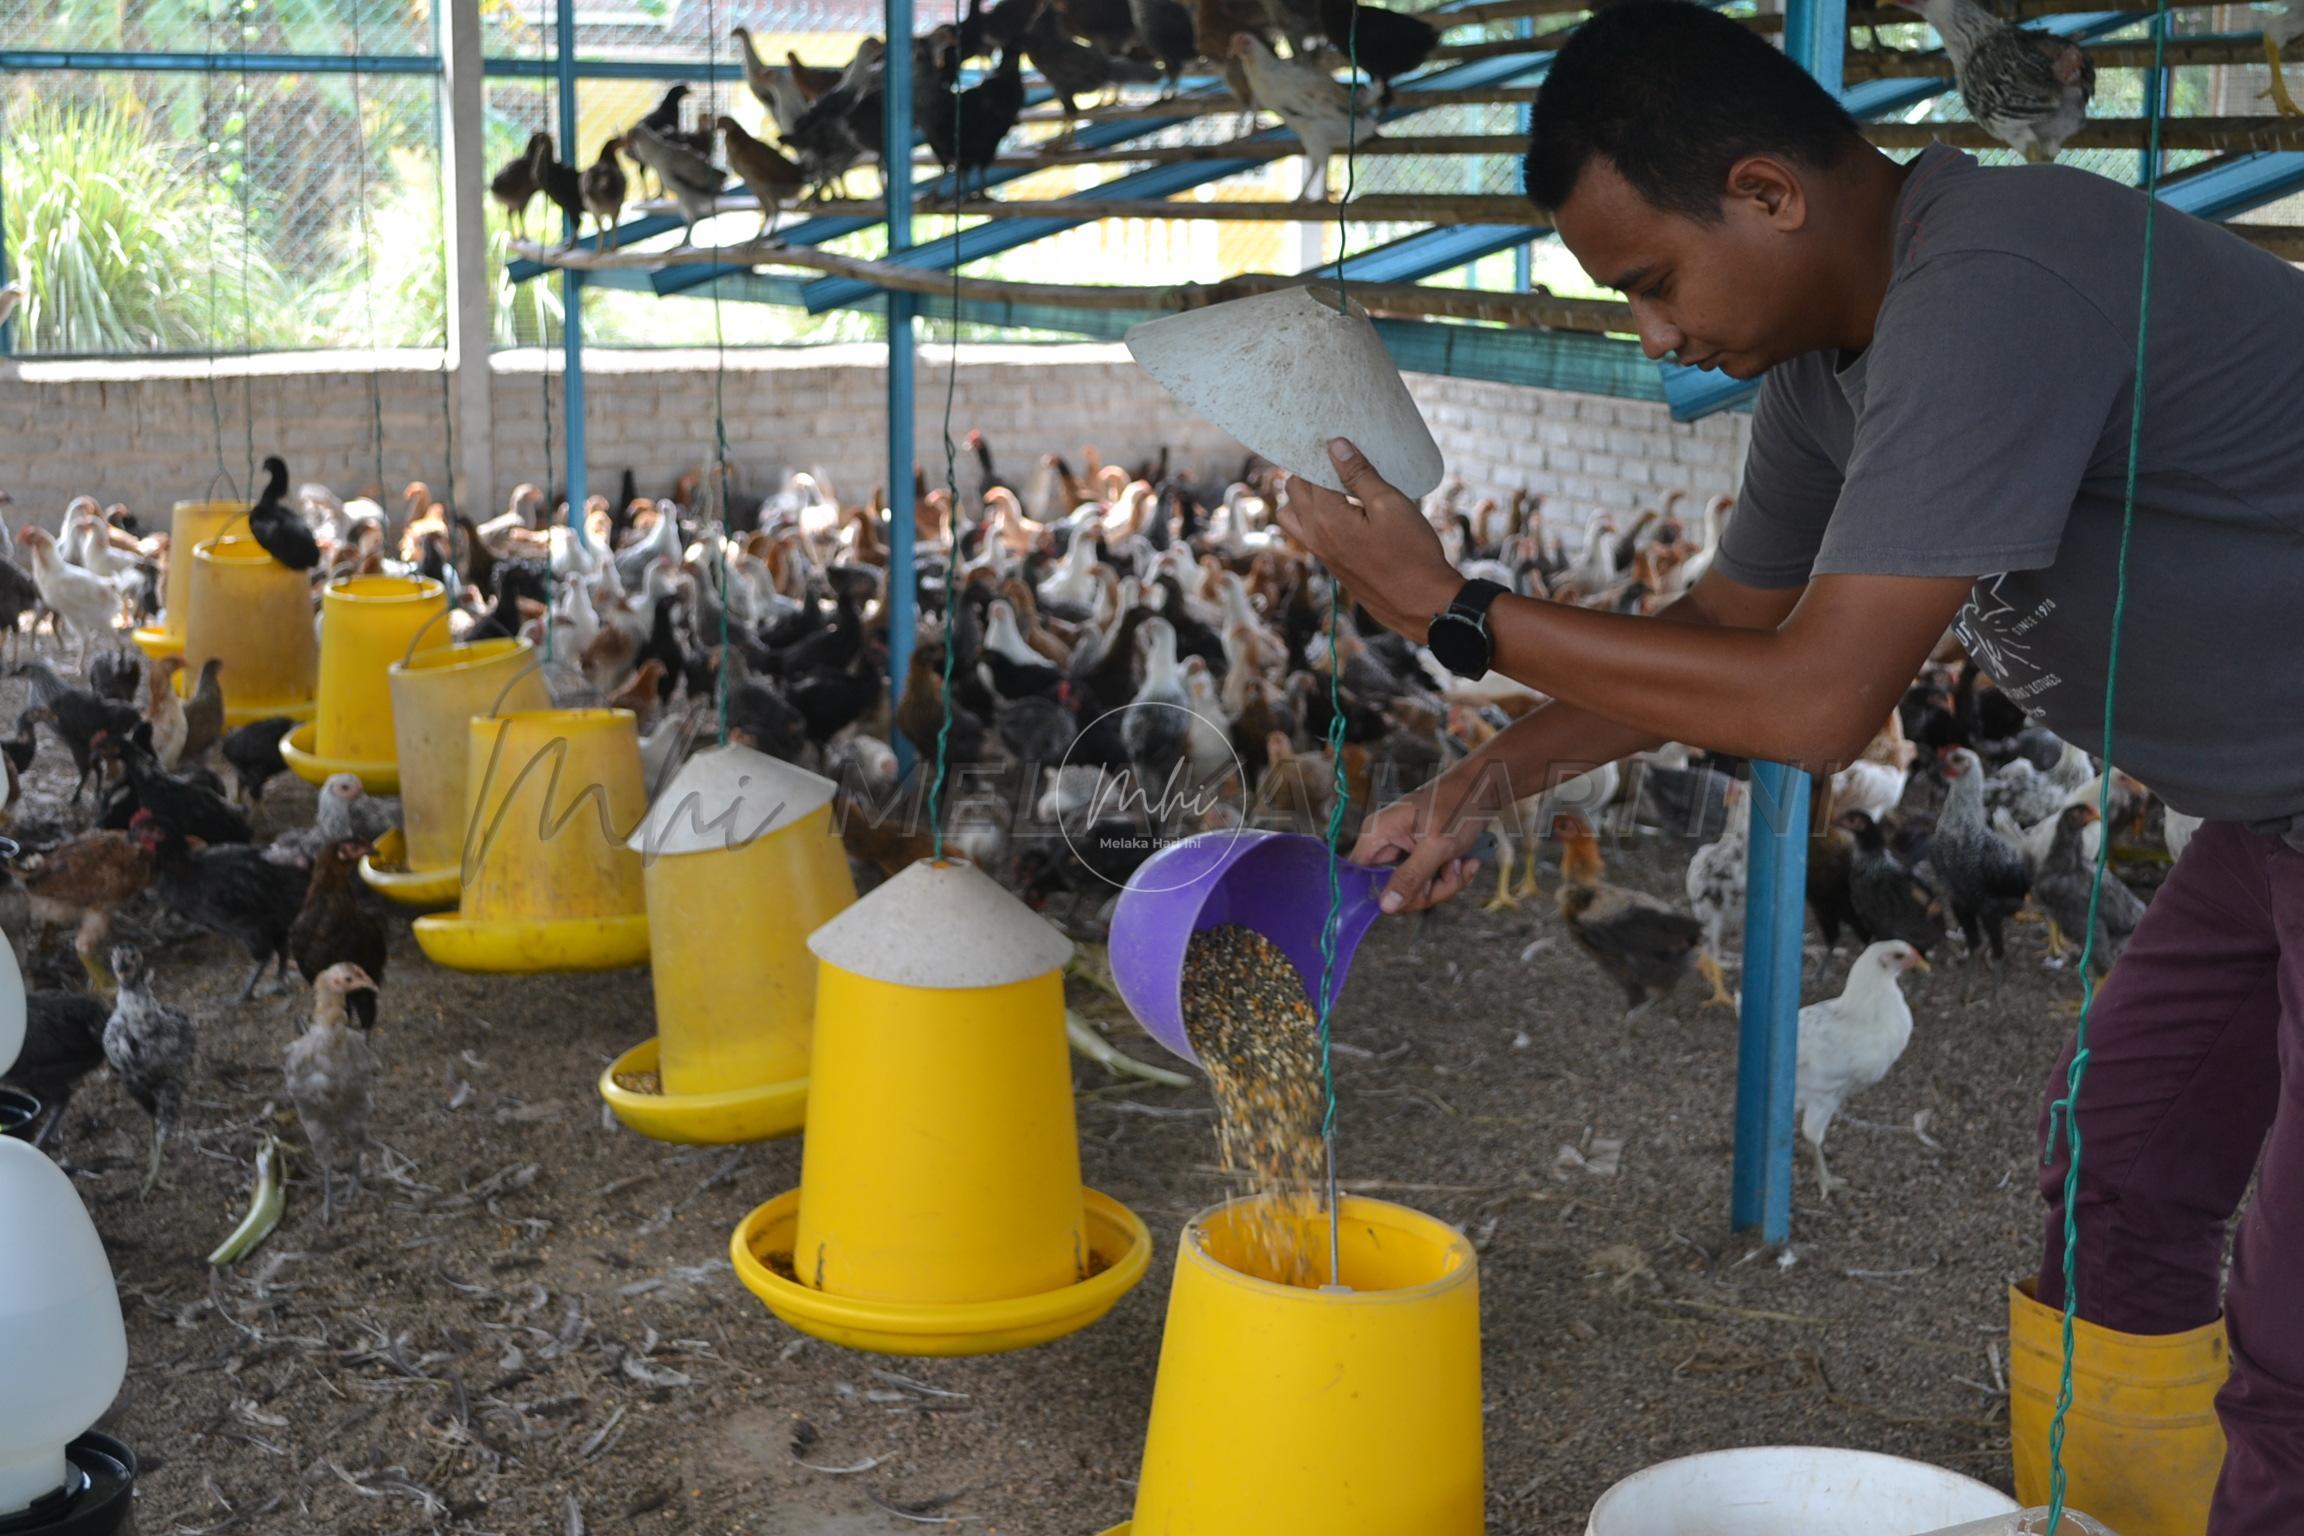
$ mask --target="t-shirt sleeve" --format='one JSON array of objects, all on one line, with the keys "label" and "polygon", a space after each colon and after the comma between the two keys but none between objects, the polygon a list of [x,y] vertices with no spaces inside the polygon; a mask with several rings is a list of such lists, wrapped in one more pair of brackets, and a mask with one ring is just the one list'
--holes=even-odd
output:
[{"label": "t-shirt sleeve", "polygon": [[2053,564],[2072,507],[2133,377],[2132,338],[2065,280],[2030,259],[2005,253],[1967,251],[1928,260],[1898,283],[1883,309],[1866,362],[1866,389],[1843,486],[1812,565],[1812,573],[1971,577]]},{"label": "t-shirt sleeve", "polygon": [[1809,428],[1802,411],[1803,395],[1814,388],[1837,389],[1820,357],[1802,357],[1778,366],[1763,380],[1755,410],[1743,478],[1734,512],[1723,531],[1715,565],[1729,579],[1754,588],[1795,588],[1807,580],[1841,490],[1842,476]]}]

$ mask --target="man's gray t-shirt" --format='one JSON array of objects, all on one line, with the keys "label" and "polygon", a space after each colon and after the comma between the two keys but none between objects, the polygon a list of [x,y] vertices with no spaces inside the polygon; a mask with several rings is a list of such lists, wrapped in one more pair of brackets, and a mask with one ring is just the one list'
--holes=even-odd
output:
[{"label": "man's gray t-shirt", "polygon": [[[1815,352],[1774,367],[1761,388],[1742,493],[1717,557],[1722,573],[1747,585],[1782,588],[1825,574],[1978,577],[1956,632],[2006,695],[2059,733],[2091,748],[2099,742],[2132,412],[2144,207],[2141,194],[2084,171],[2056,166],[1985,168],[1963,153],[1936,146],[1916,159],[1896,208],[1895,266],[1870,347],[1852,360]],[[2304,815],[2304,274],[2215,226],[2164,208],[2157,212],[2146,399],[2116,707],[2115,760],[2180,810],[2269,826]]]}]

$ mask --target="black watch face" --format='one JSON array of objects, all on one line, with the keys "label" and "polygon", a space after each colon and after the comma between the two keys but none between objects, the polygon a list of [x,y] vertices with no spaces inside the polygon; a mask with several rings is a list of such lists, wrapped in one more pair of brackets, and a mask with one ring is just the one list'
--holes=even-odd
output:
[{"label": "black watch face", "polygon": [[1428,633],[1428,645],[1438,659],[1452,672],[1469,677],[1479,676],[1487,670],[1488,648],[1485,635],[1478,624],[1451,614],[1444,614],[1435,619]]}]

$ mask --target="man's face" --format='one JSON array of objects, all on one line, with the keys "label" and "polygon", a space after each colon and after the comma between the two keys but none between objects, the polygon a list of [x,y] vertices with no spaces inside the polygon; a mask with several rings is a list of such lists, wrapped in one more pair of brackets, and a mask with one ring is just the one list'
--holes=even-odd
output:
[{"label": "man's face", "polygon": [[1762,166],[1759,183],[1731,174],[1738,195],[1723,197],[1723,218],[1708,224],[1648,204],[1605,157],[1588,163],[1553,222],[1562,239],[1594,281],[1625,293],[1646,355],[1748,378],[1819,345],[1816,294],[1796,233],[1806,220],[1802,190],[1777,183],[1775,163],[1746,160],[1737,169]]}]

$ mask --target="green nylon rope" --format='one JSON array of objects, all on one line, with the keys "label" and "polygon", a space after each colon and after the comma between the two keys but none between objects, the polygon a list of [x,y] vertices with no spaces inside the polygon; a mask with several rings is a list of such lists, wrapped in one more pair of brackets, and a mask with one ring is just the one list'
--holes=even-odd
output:
[{"label": "green nylon rope", "polygon": [[[714,407],[714,459],[709,469],[719,515],[713,533],[719,591],[718,650],[715,683],[718,744],[724,748],[730,740],[731,690],[729,671],[729,578],[727,569],[729,452],[724,413],[726,346],[723,327],[721,284],[717,280],[710,285],[715,338]],[[708,116],[715,125],[720,114],[717,9],[716,0],[707,0],[708,60]]]},{"label": "green nylon rope", "polygon": [[2098,934],[2097,916],[2111,848],[2110,808],[2113,777],[2114,718],[2144,417],[2146,372],[2164,107],[2167,0],[2160,0],[2153,19],[2154,55],[2151,98],[2146,104],[2149,144],[2144,188],[2146,199],[2132,403],[2121,530],[2103,706],[2102,772],[2098,807],[2101,832],[2091,885],[2086,935],[2079,964],[2083,995],[2065,1096],[2051,1105],[2048,1146],[2053,1147],[2056,1123],[2061,1119],[2069,1155],[2063,1188],[2064,1230],[2064,1291],[2061,1330],[2062,1358],[2058,1397],[2050,1431],[2050,1497],[2047,1536],[2060,1530],[2069,1484],[2062,1456],[2069,1413],[2075,1401],[2074,1368],[2076,1348],[2078,1219],[2077,1209],[2083,1140],[2076,1110],[2089,1063],[2088,1028],[2096,991],[2091,967]]},{"label": "green nylon rope", "polygon": [[[942,861],[946,836],[940,808],[948,771],[949,739],[954,717],[953,682],[956,650],[957,588],[953,579],[958,557],[958,528],[957,451],[952,432],[959,348],[961,278],[961,207],[964,176],[956,157],[952,195],[952,309],[949,324],[947,379],[941,425],[948,507],[941,715],[936,741],[935,764],[928,808],[935,860]],[[963,58],[956,58],[951,89],[954,115],[953,136],[957,158],[964,99],[962,91]],[[907,145],[903,151],[909,198],[911,151]],[[917,570],[917,519],[915,515],[913,567]],[[964,27],[964,18],[955,0],[955,24]],[[896,499],[891,485],[891,507]]]}]

